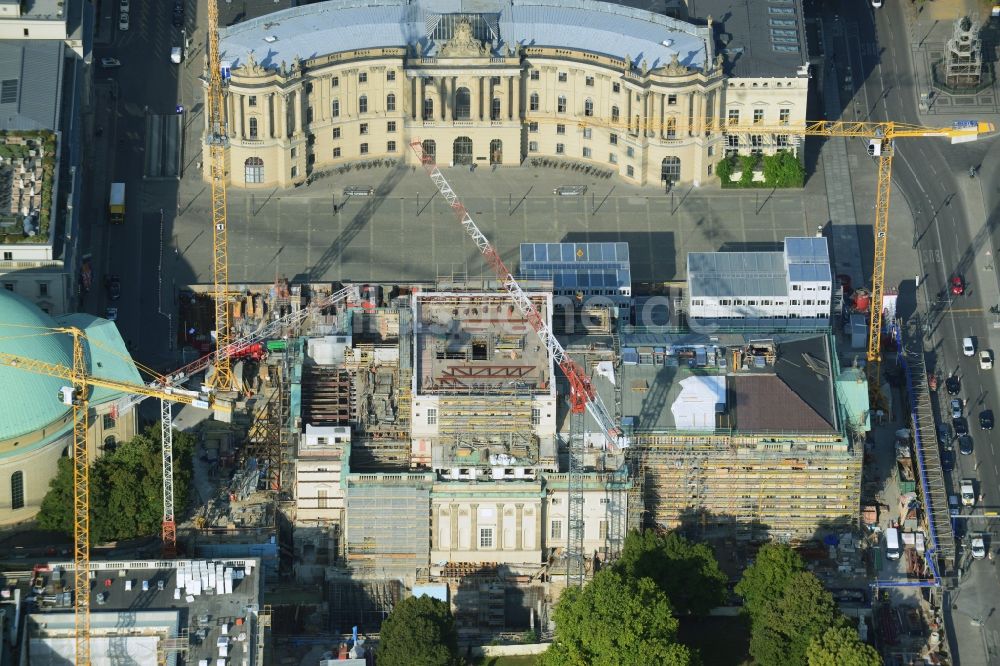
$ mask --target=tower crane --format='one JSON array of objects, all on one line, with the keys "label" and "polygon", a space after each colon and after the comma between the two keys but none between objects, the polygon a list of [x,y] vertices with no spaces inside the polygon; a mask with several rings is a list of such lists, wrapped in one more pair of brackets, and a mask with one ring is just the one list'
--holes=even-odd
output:
[{"label": "tower crane", "polygon": [[583,529],[582,459],[584,451],[584,413],[589,412],[607,438],[609,447],[618,448],[626,445],[621,429],[611,416],[583,367],[571,358],[559,342],[528,295],[524,292],[496,250],[478,227],[435,163],[432,156],[424,153],[422,143],[418,138],[410,142],[411,148],[438,190],[448,203],[466,233],[473,241],[524,318],[530,324],[553,360],[561,369],[569,384],[570,422],[570,438],[568,450],[568,513],[567,584],[582,585],[584,557],[583,546]]},{"label": "tower crane", "polygon": [[0,364],[28,372],[66,380],[69,384],[61,389],[58,396],[52,397],[73,408],[73,445],[72,449],[73,487],[74,570],[73,575],[75,644],[75,665],[90,666],[90,606],[89,553],[90,537],[89,514],[89,470],[87,445],[89,394],[90,388],[99,387],[145,397],[157,397],[170,402],[178,402],[208,409],[214,407],[211,396],[169,387],[155,388],[144,385],[96,377],[89,374],[84,332],[76,328],[54,328],[50,333],[69,335],[72,339],[72,367],[0,352]]},{"label": "tower crane", "polygon": [[[208,141],[210,156],[213,243],[213,293],[215,312],[216,349],[226,349],[230,344],[231,330],[228,298],[229,294],[228,269],[226,166],[228,142],[228,126],[225,118],[223,84],[219,48],[217,0],[208,0],[207,17],[208,48],[207,53],[208,81]],[[228,390],[234,385],[229,355],[218,355],[211,384],[214,388]]]}]

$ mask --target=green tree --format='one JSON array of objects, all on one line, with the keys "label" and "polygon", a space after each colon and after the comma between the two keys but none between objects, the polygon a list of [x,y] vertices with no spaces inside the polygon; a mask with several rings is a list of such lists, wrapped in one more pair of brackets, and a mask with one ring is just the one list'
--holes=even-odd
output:
[{"label": "green tree", "polygon": [[[159,426],[155,426],[116,447],[95,461],[90,470],[91,542],[96,543],[151,535],[160,533],[162,517],[162,470]],[[72,533],[72,464],[69,458],[60,460],[58,472],[42,502],[38,519],[39,527]],[[180,515],[185,507],[190,482],[194,442],[192,435],[175,431],[173,439],[175,511]]]},{"label": "green tree", "polygon": [[799,554],[785,544],[765,544],[758,552],[754,563],[745,570],[735,590],[744,600],[744,608],[753,623],[762,612],[781,599],[787,584],[793,574],[806,569]]},{"label": "green tree", "polygon": [[678,614],[704,615],[724,601],[727,576],[721,570],[714,554],[708,545],[689,541],[675,531],[663,535],[649,529],[630,533],[625,540],[620,558],[614,566],[626,578],[650,578],[665,592],[672,606]]},{"label": "green tree", "polygon": [[849,627],[829,628],[821,635],[813,636],[808,647],[806,654],[808,666],[881,666],[882,661],[877,651],[872,646],[862,642],[856,630]]},{"label": "green tree", "polygon": [[582,588],[569,588],[564,591],[555,611],[556,634],[553,644],[544,654],[540,662],[544,666],[605,666],[659,664],[674,666],[694,665],[701,663],[696,653],[676,641],[678,624],[667,597],[655,582],[648,578],[629,579],[610,567],[598,572],[590,583]]},{"label": "green tree", "polygon": [[716,175],[718,176],[723,187],[732,186],[731,180],[730,180],[733,168],[733,162],[729,157],[725,157],[719,161],[716,167]]},{"label": "green tree", "polygon": [[790,576],[780,597],[775,603],[767,605],[756,618],[752,618],[750,651],[756,662],[762,666],[778,666],[806,664],[806,652],[813,637],[821,635],[831,627],[846,627],[846,620],[839,611],[832,597],[815,575],[806,571],[797,571]]},{"label": "green tree", "polygon": [[376,657],[380,666],[454,666],[459,664],[456,626],[448,603],[425,596],[405,598],[397,605],[382,624]]}]

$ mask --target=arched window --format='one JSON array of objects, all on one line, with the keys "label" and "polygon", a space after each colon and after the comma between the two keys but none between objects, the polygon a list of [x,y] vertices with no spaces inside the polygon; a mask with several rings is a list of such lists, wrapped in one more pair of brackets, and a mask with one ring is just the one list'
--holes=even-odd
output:
[{"label": "arched window", "polygon": [[422,142],[422,150],[423,154],[432,159],[432,160],[436,158],[436,144],[434,140],[427,139]]},{"label": "arched window", "polygon": [[493,139],[490,144],[490,165],[502,164],[503,160],[502,151],[502,141],[499,139]]},{"label": "arched window", "polygon": [[611,106],[611,118],[612,122],[618,122],[620,118],[620,112],[618,106]]},{"label": "arched window", "polygon": [[396,109],[396,98],[393,93],[389,93],[386,98],[386,112],[394,112]]},{"label": "arched window", "polygon": [[17,471],[12,474],[10,479],[11,493],[11,508],[15,510],[23,508],[25,504],[23,472]]},{"label": "arched window", "polygon": [[473,144],[471,138],[462,136],[455,139],[453,146],[453,165],[469,165],[473,163]]},{"label": "arched window", "polygon": [[666,138],[670,140],[676,139],[676,117],[671,116],[667,118],[666,125]]},{"label": "arched window", "polygon": [[559,96],[557,102],[557,113],[565,113],[567,107],[566,100],[566,96]]},{"label": "arched window", "polygon": [[245,181],[247,184],[264,183],[264,164],[262,158],[256,157],[251,157],[246,159],[245,164]]},{"label": "arched window", "polygon": [[585,100],[584,107],[584,115],[590,117],[594,115],[594,105],[592,100],[589,98]]},{"label": "arched window", "polygon": [[491,100],[491,120],[499,120],[501,116],[501,98],[496,97]]},{"label": "arched window", "polygon": [[252,116],[249,120],[249,138],[256,139],[258,135],[258,119]]},{"label": "arched window", "polygon": [[368,113],[368,101],[366,95],[361,95],[358,99],[358,109],[359,113]]},{"label": "arched window", "polygon": [[426,98],[423,102],[423,120],[433,120],[434,116],[434,101],[430,98]]},{"label": "arched window", "polygon": [[661,181],[667,181],[671,183],[677,183],[680,179],[681,165],[680,158],[673,156],[668,156],[663,159],[661,165]]},{"label": "arched window", "polygon": [[538,111],[540,106],[538,93],[532,92],[529,99],[529,111]]},{"label": "arched window", "polygon": [[455,94],[455,119],[462,120],[470,119],[471,115],[471,95],[468,88],[462,87],[457,90]]}]

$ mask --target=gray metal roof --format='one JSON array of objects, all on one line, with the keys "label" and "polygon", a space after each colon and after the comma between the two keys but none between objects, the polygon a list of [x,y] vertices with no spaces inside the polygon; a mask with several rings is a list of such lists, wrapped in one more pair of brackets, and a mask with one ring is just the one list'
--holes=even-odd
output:
[{"label": "gray metal roof", "polygon": [[796,75],[796,69],[807,62],[807,50],[801,0],[687,0],[689,14],[702,20],[713,17],[718,49],[726,58],[724,66],[727,75],[735,77],[788,77]]},{"label": "gray metal roof", "polygon": [[786,271],[783,254],[779,252],[697,252],[688,254],[687,271],[691,297],[708,296],[743,296],[776,297],[787,295]]},{"label": "gray metal roof", "polygon": [[827,240],[825,237],[787,237],[785,241],[784,255],[788,266],[788,276],[790,281],[797,282],[803,281],[824,282],[831,282],[832,276]]},{"label": "gray metal roof", "polygon": [[513,0],[509,3],[496,0],[414,0],[409,4],[402,0],[340,0],[322,2],[280,11],[220,29],[221,56],[235,68],[244,63],[251,49],[261,66],[272,69],[283,62],[291,64],[296,57],[307,59],[330,53],[356,49],[416,45],[424,55],[434,55],[437,46],[430,36],[440,14],[459,11],[499,15],[500,38],[492,46],[495,52],[516,44],[530,46],[572,47],[622,58],[629,56],[636,67],[645,61],[650,68],[666,65],[675,53],[683,65],[700,69],[707,65],[706,28],[642,10],[591,0]]},{"label": "gray metal roof", "polygon": [[631,286],[631,279],[628,243],[521,243],[519,274],[528,279],[552,279],[554,288],[622,288]]},{"label": "gray metal roof", "polygon": [[0,130],[21,130],[58,129],[64,59],[63,55],[64,43],[58,40],[0,40]]}]

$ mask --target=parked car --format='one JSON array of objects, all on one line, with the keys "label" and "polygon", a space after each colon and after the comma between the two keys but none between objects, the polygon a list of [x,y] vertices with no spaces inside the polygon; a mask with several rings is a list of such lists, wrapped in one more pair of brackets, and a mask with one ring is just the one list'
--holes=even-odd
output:
[{"label": "parked car", "polygon": [[174,27],[183,27],[184,23],[184,13],[183,8],[179,6],[175,6],[172,16],[172,23]]},{"label": "parked car", "polygon": [[980,369],[985,370],[991,370],[993,366],[993,358],[991,350],[981,350],[979,353],[979,361]]},{"label": "parked car", "polygon": [[967,421],[963,418],[959,418],[957,419],[953,419],[952,424],[955,434],[959,437],[964,436],[969,434],[968,425]]},{"label": "parked car", "polygon": [[962,341],[963,355],[970,357],[975,355],[975,345],[973,339],[970,337],[964,337]]},{"label": "parked car", "polygon": [[121,63],[118,59],[110,57],[102,57],[100,63],[101,61],[101,67],[106,68],[116,68],[121,66]]},{"label": "parked car", "polygon": [[113,275],[108,278],[107,285],[108,298],[111,300],[118,300],[121,295],[121,284],[120,277],[116,275]]},{"label": "parked car", "polygon": [[973,440],[968,434],[960,436],[958,439],[959,443],[959,450],[962,455],[971,455],[973,452]]},{"label": "parked car", "polygon": [[113,322],[117,321],[118,315],[118,310],[115,306],[106,308],[106,313],[105,318],[109,321]]},{"label": "parked car", "polygon": [[994,416],[992,410],[987,409],[980,412],[979,419],[980,426],[982,430],[992,430],[994,423]]},{"label": "parked car", "polygon": [[960,378],[956,375],[950,375],[946,380],[946,389],[948,394],[954,396],[958,395],[961,389],[961,385]]},{"label": "parked car", "polygon": [[939,423],[937,427],[937,436],[940,444],[947,449],[951,448],[952,435],[951,428],[947,423]]},{"label": "parked car", "polygon": [[946,449],[941,451],[940,458],[942,469],[946,474],[950,474],[955,468],[955,455],[953,449]]},{"label": "parked car", "polygon": [[951,400],[950,404],[952,416],[953,419],[958,419],[962,418],[963,414],[963,404],[962,399],[956,398]]},{"label": "parked car", "polygon": [[126,12],[121,12],[119,18],[119,29],[122,31],[129,31],[129,14]]},{"label": "parked car", "polygon": [[953,295],[960,295],[964,294],[965,287],[963,279],[960,276],[956,275],[951,277],[950,282],[950,290]]}]

